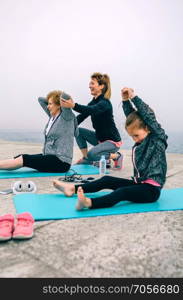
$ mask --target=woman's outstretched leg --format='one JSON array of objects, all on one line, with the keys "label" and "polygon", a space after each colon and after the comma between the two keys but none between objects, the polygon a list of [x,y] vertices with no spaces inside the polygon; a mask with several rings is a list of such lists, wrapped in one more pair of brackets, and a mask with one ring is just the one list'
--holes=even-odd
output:
[{"label": "woman's outstretched leg", "polygon": [[23,160],[22,156],[20,156],[18,157],[13,159],[3,160],[0,161],[0,169],[3,170],[13,170],[18,169],[22,167],[23,167]]}]

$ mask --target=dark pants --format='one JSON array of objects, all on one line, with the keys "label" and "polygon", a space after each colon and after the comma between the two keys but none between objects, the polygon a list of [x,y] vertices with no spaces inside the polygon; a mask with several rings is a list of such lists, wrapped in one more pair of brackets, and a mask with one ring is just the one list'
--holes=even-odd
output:
[{"label": "dark pants", "polygon": [[90,161],[99,161],[102,155],[104,155],[106,159],[109,159],[111,153],[116,153],[120,148],[118,147],[113,143],[109,141],[108,140],[101,143],[98,142],[95,131],[90,130],[83,128],[79,128],[79,136],[75,138],[80,149],[86,149],[87,147],[87,143],[88,143],[94,146],[88,151],[87,158]]},{"label": "dark pants", "polygon": [[62,173],[67,172],[70,168],[70,164],[66,163],[67,162],[62,162],[59,158],[54,155],[32,154],[34,155],[24,154],[20,154],[13,158],[17,158],[17,157],[22,155],[23,159],[23,166],[26,167],[32,168],[37,170],[40,172],[45,172]]},{"label": "dark pants", "polygon": [[91,198],[92,204],[92,208],[99,208],[110,207],[116,204],[121,201],[130,201],[136,203],[148,203],[157,201],[160,195],[161,188],[159,187],[144,183],[137,184],[130,180],[109,176],[105,176],[101,178],[92,182],[87,183],[80,185],[75,185],[76,189],[80,186],[82,187],[85,193],[91,193],[99,191],[103,189],[110,189],[114,191],[104,196],[99,197],[95,198]]}]

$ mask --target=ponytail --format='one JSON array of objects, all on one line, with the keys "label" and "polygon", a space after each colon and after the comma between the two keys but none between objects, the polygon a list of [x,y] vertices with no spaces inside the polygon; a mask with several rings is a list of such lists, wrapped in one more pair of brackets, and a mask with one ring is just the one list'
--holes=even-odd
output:
[{"label": "ponytail", "polygon": [[112,98],[111,97],[111,88],[110,79],[108,75],[106,74],[103,75],[104,79],[105,83],[106,81],[106,90],[104,86],[104,97],[108,99]]}]

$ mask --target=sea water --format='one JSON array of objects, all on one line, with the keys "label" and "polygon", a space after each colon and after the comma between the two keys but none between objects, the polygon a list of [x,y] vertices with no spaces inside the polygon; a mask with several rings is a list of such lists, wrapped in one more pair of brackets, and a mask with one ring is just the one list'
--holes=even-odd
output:
[{"label": "sea water", "polygon": [[[42,132],[38,131],[14,131],[8,130],[10,131],[1,130],[0,133],[0,140],[11,141],[15,141],[31,143],[43,143],[44,141],[44,136]],[[172,153],[183,153],[183,132],[167,132],[168,138],[168,145],[167,152]],[[132,139],[126,134],[122,134],[121,136],[123,141],[123,144],[121,148],[127,149],[131,149],[134,143]],[[76,143],[75,141],[75,145],[76,147]]]}]

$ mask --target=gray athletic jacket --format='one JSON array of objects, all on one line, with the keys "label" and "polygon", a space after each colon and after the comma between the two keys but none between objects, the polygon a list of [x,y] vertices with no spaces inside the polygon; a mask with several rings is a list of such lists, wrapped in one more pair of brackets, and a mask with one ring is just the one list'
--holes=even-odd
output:
[{"label": "gray athletic jacket", "polygon": [[[45,137],[43,152],[44,155],[53,155],[57,156],[60,160],[69,164],[72,164],[73,154],[74,140],[74,136],[78,136],[78,130],[77,121],[75,116],[71,109],[67,108],[62,108],[61,114],[57,117],[55,121],[52,125],[47,135],[46,134],[46,128],[47,128],[49,121],[47,124],[44,131]],[[50,113],[47,107],[48,104],[46,98],[40,97],[39,96],[38,101],[42,107],[49,117],[51,117]]]},{"label": "gray athletic jacket", "polygon": [[[132,160],[134,168],[134,181],[139,183],[147,179],[152,179],[159,183],[162,187],[165,182],[167,169],[167,165],[165,151],[167,147],[167,136],[164,130],[157,121],[154,113],[151,108],[138,97],[137,96],[132,99],[132,103],[128,101],[123,101],[123,110],[126,116],[135,110],[137,110],[145,124],[147,125],[151,132],[140,144],[136,143],[132,149]],[[136,109],[134,109],[132,104],[133,102]]]}]

